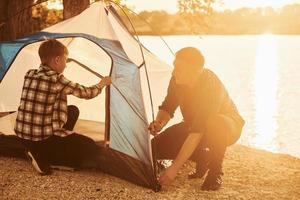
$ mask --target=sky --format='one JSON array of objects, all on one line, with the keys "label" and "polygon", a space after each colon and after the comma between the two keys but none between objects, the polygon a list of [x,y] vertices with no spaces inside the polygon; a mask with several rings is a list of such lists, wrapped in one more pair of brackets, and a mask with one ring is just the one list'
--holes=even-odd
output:
[{"label": "sky", "polygon": [[[143,10],[165,10],[170,13],[176,13],[178,9],[177,6],[177,0],[125,0],[126,5],[138,12],[142,11]],[[300,5],[300,0],[222,0],[223,4],[224,4],[224,8],[229,9],[237,9],[243,7],[260,7],[271,6],[276,9],[281,7],[287,4],[299,3]]]}]

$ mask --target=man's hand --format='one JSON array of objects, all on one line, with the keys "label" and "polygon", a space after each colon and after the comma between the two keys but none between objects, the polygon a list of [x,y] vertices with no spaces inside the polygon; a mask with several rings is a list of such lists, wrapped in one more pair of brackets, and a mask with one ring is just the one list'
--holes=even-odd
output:
[{"label": "man's hand", "polygon": [[179,169],[173,164],[164,171],[160,174],[159,179],[160,180],[158,180],[161,185],[169,185],[175,178]]},{"label": "man's hand", "polygon": [[152,122],[151,122],[148,128],[149,131],[150,129],[150,133],[154,136],[155,136],[161,131],[163,127],[162,123],[161,123],[156,120]]},{"label": "man's hand", "polygon": [[170,119],[171,118],[168,112],[163,110],[159,110],[159,112],[157,114],[156,119],[152,122],[150,124],[148,128],[149,131],[150,129],[150,134],[153,134],[151,135],[156,136],[168,122]]},{"label": "man's hand", "polygon": [[103,77],[100,82],[99,84],[101,88],[102,88],[111,84],[112,80],[111,82],[111,77],[109,76],[105,76],[107,77]]}]

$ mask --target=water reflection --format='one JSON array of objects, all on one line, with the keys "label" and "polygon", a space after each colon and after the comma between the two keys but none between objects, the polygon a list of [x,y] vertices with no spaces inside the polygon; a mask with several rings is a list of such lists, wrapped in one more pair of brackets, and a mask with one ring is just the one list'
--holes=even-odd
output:
[{"label": "water reflection", "polygon": [[265,149],[276,152],[278,151],[278,142],[276,142],[277,130],[277,118],[276,120],[278,103],[277,101],[278,79],[278,53],[277,40],[276,36],[271,35],[267,34],[260,37],[258,43],[256,55],[255,76],[255,121],[256,125],[255,130],[255,135],[252,145],[256,147]]}]

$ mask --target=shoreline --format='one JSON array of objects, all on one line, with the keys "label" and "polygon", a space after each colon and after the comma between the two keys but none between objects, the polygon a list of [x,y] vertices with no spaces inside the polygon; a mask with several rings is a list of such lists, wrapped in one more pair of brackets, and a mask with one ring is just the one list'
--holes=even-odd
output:
[{"label": "shoreline", "polygon": [[188,180],[187,175],[194,165],[194,163],[188,162],[180,171],[174,182],[169,187],[163,187],[162,191],[156,193],[149,189],[141,187],[120,179],[98,171],[88,170],[76,171],[72,172],[55,170],[52,176],[41,176],[36,173],[31,165],[28,161],[15,158],[0,157],[0,199],[130,199],[134,200],[139,199],[147,199],[151,200],[166,199],[296,199],[300,199],[300,159],[286,154],[279,154],[251,148],[237,144],[228,148],[223,165],[224,176],[223,177],[223,184],[220,190],[215,192],[205,192],[200,189],[203,179],[193,180]]}]

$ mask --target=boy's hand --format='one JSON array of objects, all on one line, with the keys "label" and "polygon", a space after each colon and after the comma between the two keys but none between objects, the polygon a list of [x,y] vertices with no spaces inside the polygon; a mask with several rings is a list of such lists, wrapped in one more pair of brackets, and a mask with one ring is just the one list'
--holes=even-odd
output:
[{"label": "boy's hand", "polygon": [[101,88],[102,88],[111,84],[112,80],[111,82],[111,77],[109,76],[105,76],[107,77],[103,77],[100,82],[99,84]]},{"label": "boy's hand", "polygon": [[149,131],[150,129],[150,134],[153,134],[151,135],[156,136],[158,133],[159,132],[161,131],[163,127],[162,124],[155,120],[156,121],[151,122],[148,128]]}]

